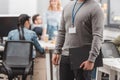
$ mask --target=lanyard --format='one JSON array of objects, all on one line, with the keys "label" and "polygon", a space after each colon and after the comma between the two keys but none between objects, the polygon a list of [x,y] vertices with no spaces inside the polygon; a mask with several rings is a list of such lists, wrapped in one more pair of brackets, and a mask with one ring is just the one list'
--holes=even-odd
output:
[{"label": "lanyard", "polygon": [[85,1],[82,3],[76,11],[75,13],[75,7],[77,3],[78,0],[76,0],[76,1],[73,8],[72,13],[72,24],[74,28],[74,25],[75,17],[77,13],[83,5],[85,2]]}]

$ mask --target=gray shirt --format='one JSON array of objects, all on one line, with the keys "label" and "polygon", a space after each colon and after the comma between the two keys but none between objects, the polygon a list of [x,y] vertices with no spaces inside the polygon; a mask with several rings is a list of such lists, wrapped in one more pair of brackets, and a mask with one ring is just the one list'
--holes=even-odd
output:
[{"label": "gray shirt", "polygon": [[[76,33],[72,34],[69,33],[69,29],[72,25],[72,10],[75,3],[75,1],[72,1],[65,6],[63,10],[62,15],[61,26],[59,27],[57,39],[55,50],[56,53],[62,53],[62,55],[64,55],[69,56],[69,52],[68,49],[71,48],[80,47],[87,44],[91,44],[91,49],[89,53],[89,57],[88,60],[94,62],[95,62],[96,57],[98,56],[102,41],[103,37],[103,32],[104,20],[104,16],[103,12],[100,7],[98,3],[94,0],[87,0],[77,13],[75,18],[75,22],[74,24],[76,27]],[[81,3],[77,3],[76,8],[74,9],[78,9],[78,8]]]}]

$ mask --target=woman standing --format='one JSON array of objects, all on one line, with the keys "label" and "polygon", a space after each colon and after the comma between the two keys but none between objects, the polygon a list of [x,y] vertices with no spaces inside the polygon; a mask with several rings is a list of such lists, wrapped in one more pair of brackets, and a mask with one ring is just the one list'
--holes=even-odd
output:
[{"label": "woman standing", "polygon": [[49,40],[53,39],[55,35],[57,32],[58,28],[60,24],[61,17],[62,7],[61,9],[61,4],[60,0],[50,0],[49,3],[48,10],[45,15],[45,23],[47,26],[47,33],[49,36]]}]

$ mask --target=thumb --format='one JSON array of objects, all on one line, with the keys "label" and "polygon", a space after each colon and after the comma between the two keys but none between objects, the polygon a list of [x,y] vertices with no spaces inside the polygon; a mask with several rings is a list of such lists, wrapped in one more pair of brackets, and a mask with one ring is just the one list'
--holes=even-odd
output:
[{"label": "thumb", "polygon": [[57,55],[56,58],[55,62],[58,66],[59,56],[60,55]]},{"label": "thumb", "polygon": [[84,67],[84,61],[80,66],[80,68]]}]

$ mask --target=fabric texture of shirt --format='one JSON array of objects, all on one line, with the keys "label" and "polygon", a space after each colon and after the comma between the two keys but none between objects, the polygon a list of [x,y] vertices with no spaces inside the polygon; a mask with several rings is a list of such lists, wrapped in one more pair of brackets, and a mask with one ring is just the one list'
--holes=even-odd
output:
[{"label": "fabric texture of shirt", "polygon": [[45,15],[45,23],[53,26],[59,26],[60,25],[61,15],[61,11],[47,11]]},{"label": "fabric texture of shirt", "polygon": [[[72,10],[75,3],[75,1],[72,1],[65,6],[63,10],[62,15],[61,24],[58,30],[58,35],[55,49],[55,53],[62,53],[62,55],[69,56],[69,48],[73,48],[80,47],[84,45],[91,44],[91,49],[89,53],[90,54],[88,60],[94,62],[95,62],[96,57],[98,56],[99,52],[103,39],[103,35],[104,19],[104,15],[102,10],[98,3],[94,0],[86,0],[86,2],[84,4],[77,13],[75,17],[74,25],[76,28],[76,33],[71,34],[69,33],[69,29],[72,25]],[[81,5],[81,3],[77,3],[75,9],[78,9],[79,5]]]},{"label": "fabric texture of shirt", "polygon": [[[44,53],[44,49],[42,48],[38,42],[36,33],[33,31],[29,30],[26,28],[24,28],[24,34],[25,40],[32,41],[37,51],[42,54]],[[19,38],[19,34],[18,29],[17,29],[10,31],[8,35],[8,40],[21,40]]]}]

